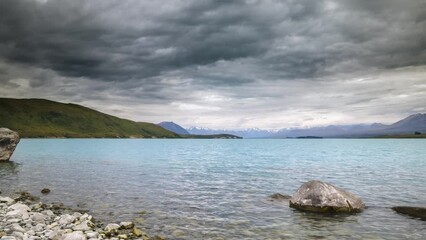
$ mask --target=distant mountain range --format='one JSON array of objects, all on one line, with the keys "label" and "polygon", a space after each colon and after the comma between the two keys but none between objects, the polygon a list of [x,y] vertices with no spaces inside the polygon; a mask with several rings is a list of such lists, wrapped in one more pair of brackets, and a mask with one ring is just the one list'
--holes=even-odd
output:
[{"label": "distant mountain range", "polygon": [[175,133],[180,134],[187,135],[191,134],[189,132],[179,125],[174,123],[175,122],[165,122],[167,121],[156,124],[160,126],[163,128]]},{"label": "distant mountain range", "polygon": [[206,134],[218,134],[223,133],[236,135],[245,138],[285,138],[310,137],[338,138],[339,137],[347,138],[366,137],[412,137],[416,132],[423,133],[421,136],[426,136],[426,114],[418,113],[403,119],[390,125],[378,123],[370,124],[336,125],[331,125],[322,127],[302,128],[283,129],[276,131],[271,131],[254,128],[255,129],[235,130],[219,130],[197,127],[186,128],[189,133],[201,135]]},{"label": "distant mountain range", "polygon": [[426,137],[426,114],[419,113],[415,114],[389,125],[379,123],[369,124],[339,125],[331,125],[323,127],[283,129],[276,131],[271,131],[254,128],[242,130],[218,130],[196,127],[185,129],[173,122],[162,122],[157,125],[145,122],[137,122],[108,115],[86,107],[74,104],[56,102],[43,99],[22,99],[0,98],[0,127],[6,127],[19,132],[22,137],[43,137],[106,138],[222,138],[238,138],[237,136],[245,138],[341,138],[374,137]]}]

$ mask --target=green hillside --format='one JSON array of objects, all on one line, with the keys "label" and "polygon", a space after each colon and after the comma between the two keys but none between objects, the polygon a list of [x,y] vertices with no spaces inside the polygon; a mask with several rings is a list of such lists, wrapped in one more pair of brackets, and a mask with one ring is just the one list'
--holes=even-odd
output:
[{"label": "green hillside", "polygon": [[180,138],[179,135],[164,129],[152,123],[136,122],[111,116],[76,104],[67,104],[41,99],[18,99],[0,98],[0,127],[6,127],[16,131],[23,137],[35,138],[40,137],[55,137],[78,138],[126,138],[130,137],[141,138]]}]

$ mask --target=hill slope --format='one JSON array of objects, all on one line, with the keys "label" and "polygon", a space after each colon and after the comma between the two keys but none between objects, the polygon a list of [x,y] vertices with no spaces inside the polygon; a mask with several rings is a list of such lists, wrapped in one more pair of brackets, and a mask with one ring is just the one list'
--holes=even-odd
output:
[{"label": "hill slope", "polygon": [[386,129],[388,133],[411,133],[415,131],[419,131],[425,133],[426,131],[426,114],[418,113],[419,114],[414,114],[407,117],[387,127]]},{"label": "hill slope", "polygon": [[[426,114],[419,113],[417,114],[411,115],[395,123],[388,125],[377,123],[369,125],[364,124],[352,125],[331,125],[323,127],[317,127],[302,129],[288,129],[280,130],[275,137],[293,137],[308,136],[331,137],[387,137],[385,136],[394,137],[425,137],[426,129]],[[422,135],[414,135],[415,132],[423,133]]]},{"label": "hill slope", "polygon": [[0,98],[0,126],[9,128],[19,132],[22,137],[97,137],[120,138],[132,137],[139,138],[179,138],[179,135],[169,131],[151,123],[136,122],[111,116],[76,104],[67,104],[41,99],[18,99]]},{"label": "hill slope", "polygon": [[189,135],[190,133],[182,127],[179,125],[173,122],[165,122],[167,121],[156,124],[160,126],[163,128],[175,133],[185,135]]}]

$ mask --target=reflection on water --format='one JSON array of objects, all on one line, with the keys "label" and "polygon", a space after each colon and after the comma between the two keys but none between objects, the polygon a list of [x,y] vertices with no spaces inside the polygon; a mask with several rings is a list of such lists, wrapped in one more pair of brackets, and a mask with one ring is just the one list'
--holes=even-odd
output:
[{"label": "reflection on water", "polygon": [[[423,222],[396,214],[389,207],[397,205],[409,205],[426,206],[426,188],[424,182],[426,167],[426,140],[251,140],[148,140],[76,139],[23,139],[15,152],[11,162],[0,163],[0,191],[28,191],[49,202],[62,202],[69,206],[87,209],[98,219],[108,221],[134,220],[151,235],[161,233],[169,239],[426,239],[426,226]],[[272,193],[293,194],[303,182],[313,179],[322,180],[351,191],[363,199],[367,206],[374,206],[357,215],[321,215],[296,211],[283,204],[267,201]],[[40,190],[47,187],[53,191],[47,195],[41,195]]]},{"label": "reflection on water", "polygon": [[311,228],[318,229],[332,225],[339,225],[343,223],[350,223],[348,222],[356,223],[359,214],[350,215],[348,214],[320,214],[316,213],[304,212],[292,209],[293,212],[294,222],[302,225],[307,228]]},{"label": "reflection on water", "polygon": [[314,239],[325,239],[331,236],[338,237],[344,239],[346,239],[350,237],[355,238],[357,235],[350,226],[358,224],[358,219],[360,216],[360,214],[351,215],[343,214],[321,214],[315,213],[301,212],[296,210],[292,210],[293,214],[292,224],[297,227],[301,229],[305,236]]},{"label": "reflection on water", "polygon": [[0,178],[9,178],[14,175],[17,175],[19,171],[20,163],[18,163],[11,161],[0,161]]},{"label": "reflection on water", "polygon": [[[14,188],[12,183],[18,181],[19,177],[19,173],[21,165],[20,163],[16,163],[12,161],[0,161],[0,192],[4,194],[9,194],[13,192],[14,192],[15,188]],[[5,183],[2,182],[1,179],[6,179],[9,180]]]}]

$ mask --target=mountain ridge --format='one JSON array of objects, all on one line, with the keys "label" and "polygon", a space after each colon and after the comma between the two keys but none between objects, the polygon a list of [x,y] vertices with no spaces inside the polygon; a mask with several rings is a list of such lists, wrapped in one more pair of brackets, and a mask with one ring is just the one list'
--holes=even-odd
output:
[{"label": "mountain ridge", "polygon": [[210,134],[214,133],[217,134],[221,133],[236,134],[245,138],[293,138],[311,136],[331,138],[372,137],[378,137],[399,135],[403,135],[407,137],[414,134],[415,132],[426,133],[426,113],[416,113],[418,114],[413,114],[392,124],[384,124],[380,123],[366,124],[334,125],[330,125],[317,127],[303,128],[291,128],[276,130],[276,131],[257,129],[258,128],[243,130],[221,130],[198,127],[193,127],[187,128],[187,131],[192,134]]},{"label": "mountain ridge", "polygon": [[157,124],[157,125],[162,127],[163,128],[168,130],[177,134],[185,135],[189,135],[190,133],[185,129],[179,125],[171,121],[164,121]]}]

